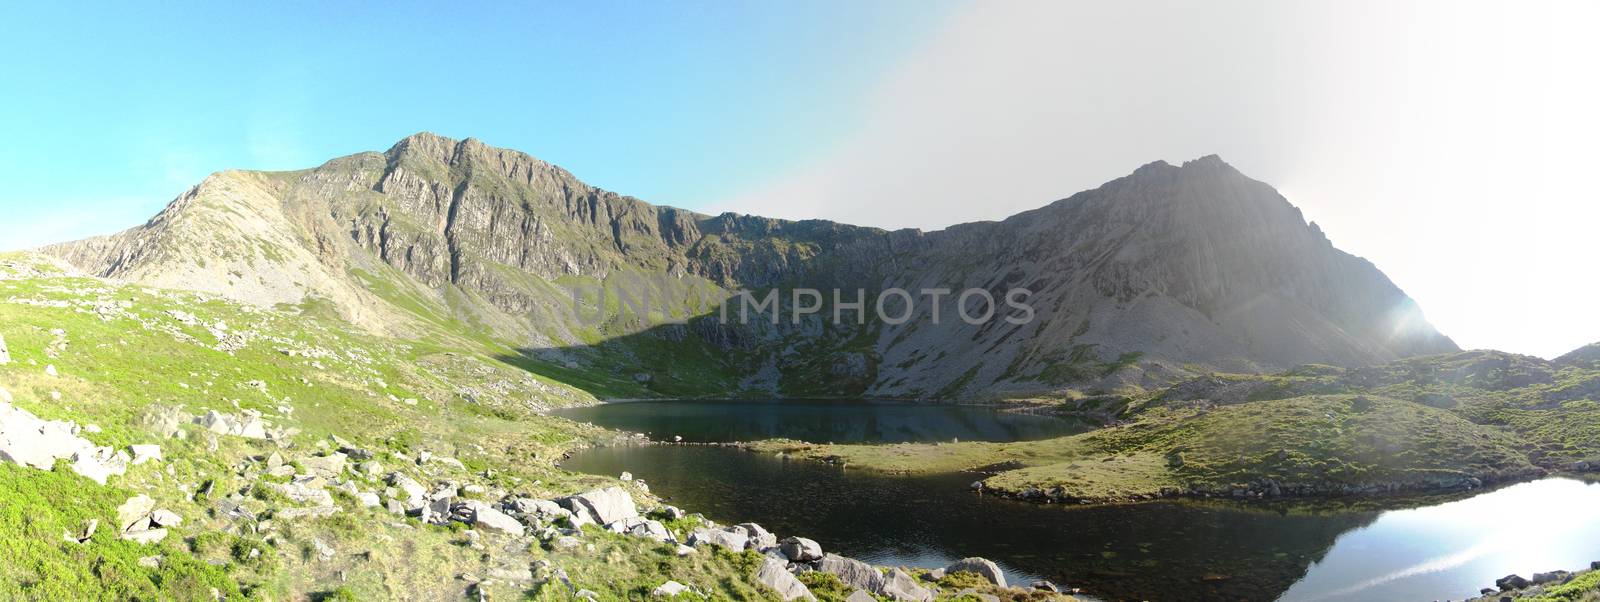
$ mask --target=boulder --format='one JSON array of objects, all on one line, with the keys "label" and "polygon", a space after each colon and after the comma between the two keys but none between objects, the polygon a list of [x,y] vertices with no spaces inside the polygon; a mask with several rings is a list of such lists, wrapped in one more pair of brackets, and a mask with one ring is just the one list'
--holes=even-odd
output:
[{"label": "boulder", "polygon": [[860,590],[856,590],[849,595],[845,600],[845,602],[877,602],[877,598],[866,591]]},{"label": "boulder", "polygon": [[765,559],[754,575],[754,580],[777,592],[779,598],[786,602],[798,599],[812,601],[816,600],[807,587],[788,571],[784,562],[769,557]]},{"label": "boulder", "polygon": [[325,456],[313,456],[301,458],[299,463],[308,473],[327,479],[336,479],[342,474],[347,462],[347,457],[344,453],[335,452]]},{"label": "boulder", "polygon": [[291,500],[297,503],[324,506],[331,506],[334,502],[330,493],[318,486],[319,482],[312,479],[297,479],[288,483],[266,483],[265,485],[278,491]]},{"label": "boulder", "polygon": [[1528,580],[1533,584],[1537,585],[1563,581],[1570,577],[1571,573],[1559,570],[1555,571],[1542,573],[1536,573]]},{"label": "boulder", "polygon": [[117,527],[119,532],[124,532],[136,527],[142,527],[147,524],[148,518],[154,507],[155,503],[153,499],[146,495],[141,494],[130,498],[117,508]]},{"label": "boulder", "polygon": [[651,593],[652,597],[661,597],[670,598],[689,591],[688,587],[678,582],[670,580],[653,589]]},{"label": "boulder", "polygon": [[172,527],[179,526],[182,522],[182,518],[172,511],[165,509],[157,509],[151,513],[150,517],[153,524],[162,527]]},{"label": "boulder", "polygon": [[126,452],[116,450],[107,446],[80,449],[73,454],[70,468],[76,473],[104,485],[110,476],[124,474],[132,460]]},{"label": "boulder", "polygon": [[885,580],[884,576],[875,568],[861,561],[829,553],[823,555],[822,559],[817,563],[816,570],[835,575],[844,585],[861,590],[873,592],[882,590]]},{"label": "boulder", "polygon": [[391,474],[388,482],[397,489],[401,495],[400,499],[407,510],[414,510],[423,506],[426,502],[427,493],[425,488],[415,480],[401,473],[396,472]]},{"label": "boulder", "polygon": [[1516,574],[1512,574],[1501,578],[1495,581],[1495,585],[1499,588],[1500,591],[1516,590],[1525,588],[1529,586],[1530,582],[1526,579]]},{"label": "boulder", "polygon": [[822,559],[823,553],[819,543],[807,538],[791,536],[782,540],[780,547],[782,554],[787,557],[790,561],[800,563],[810,562]]},{"label": "boulder", "polygon": [[455,505],[453,514],[464,518],[467,524],[516,536],[523,536],[526,528],[519,521],[484,502],[473,500],[466,500]]},{"label": "boulder", "polygon": [[879,594],[901,602],[931,602],[934,598],[934,592],[920,585],[910,574],[899,568],[892,568],[885,577],[884,584]]},{"label": "boulder", "polygon": [[609,487],[607,488],[594,490],[559,500],[562,506],[566,507],[576,515],[587,515],[592,522],[603,526],[619,520],[639,516],[631,495],[620,487]]},{"label": "boulder", "polygon": [[86,543],[98,529],[99,523],[99,519],[90,519],[83,522],[78,530],[74,533],[68,533],[65,538],[69,541],[77,543]]},{"label": "boulder", "polygon": [[161,447],[155,444],[136,444],[130,446],[129,451],[132,456],[132,465],[140,465],[149,461],[159,461],[163,459]]},{"label": "boulder", "polygon": [[944,569],[946,573],[964,572],[973,573],[983,577],[995,585],[1001,587],[1007,587],[1006,579],[1002,570],[993,562],[980,557],[969,557],[948,565]]},{"label": "boulder", "polygon": [[75,423],[63,421],[48,421],[40,419],[27,410],[13,406],[8,402],[0,401],[0,460],[44,470],[50,470],[57,459],[71,459],[81,451],[95,449],[90,441],[77,436]]},{"label": "boulder", "polygon": [[756,523],[742,523],[737,526],[745,530],[749,538],[747,545],[750,549],[761,551],[775,546],[779,543],[777,537]]},{"label": "boulder", "polygon": [[688,538],[688,545],[695,546],[704,544],[721,546],[733,551],[740,551],[746,548],[748,541],[748,536],[741,530],[703,528],[693,530]]}]

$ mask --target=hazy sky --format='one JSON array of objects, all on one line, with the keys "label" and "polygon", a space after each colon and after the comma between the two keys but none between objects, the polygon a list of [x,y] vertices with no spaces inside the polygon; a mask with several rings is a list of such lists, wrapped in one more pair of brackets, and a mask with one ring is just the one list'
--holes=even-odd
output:
[{"label": "hazy sky", "polygon": [[300,169],[340,154],[384,147],[420,129],[517,148],[562,165],[591,183],[665,204],[789,217],[820,217],[884,227],[936,227],[978,219],[996,219],[1097,185],[1155,159],[1179,162],[1215,152],[1247,174],[1277,187],[1343,249],[1372,260],[1420,303],[1432,322],[1462,345],[1551,356],[1600,339],[1600,276],[1596,273],[1600,194],[1590,180],[1600,171],[1600,2],[1272,2],[745,2],[468,6],[460,9],[303,5],[284,11],[216,5],[77,8],[13,3],[0,6],[0,49],[9,59],[0,69],[0,202],[0,248],[24,246],[132,226],[210,171],[226,168]]}]

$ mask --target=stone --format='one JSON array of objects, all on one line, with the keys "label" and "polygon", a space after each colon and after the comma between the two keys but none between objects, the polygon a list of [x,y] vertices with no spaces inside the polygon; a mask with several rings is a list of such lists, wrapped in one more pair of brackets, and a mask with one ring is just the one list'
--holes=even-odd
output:
[{"label": "stone", "polygon": [[427,493],[425,488],[415,480],[401,473],[396,472],[391,474],[389,478],[389,483],[398,489],[402,495],[401,500],[408,510],[412,510],[422,507],[426,502]]},{"label": "stone", "polygon": [[172,511],[165,509],[158,509],[151,513],[150,517],[153,524],[163,527],[172,527],[179,526],[182,522],[182,518]]},{"label": "stone", "polygon": [[148,518],[154,507],[155,503],[153,499],[146,495],[141,494],[130,498],[117,508],[117,527],[119,532],[127,531],[140,521]]},{"label": "stone", "polygon": [[619,479],[626,482],[633,480],[633,475],[629,472],[625,471],[620,474]]},{"label": "stone", "polygon": [[823,552],[819,544],[815,541],[807,538],[792,536],[782,540],[780,544],[780,550],[790,561],[800,563],[816,561],[823,558]]},{"label": "stone", "polygon": [[54,377],[59,376],[59,372],[53,364],[48,364],[45,369],[45,374],[49,376]]},{"label": "stone", "polygon": [[816,570],[835,575],[845,585],[859,590],[876,591],[881,591],[885,581],[884,575],[875,568],[862,561],[829,553],[823,556],[816,566]]},{"label": "stone", "polygon": [[655,513],[668,520],[679,520],[684,518],[686,514],[683,510],[675,506],[667,505],[662,505]]},{"label": "stone", "polygon": [[755,581],[770,588],[777,593],[779,598],[786,602],[799,599],[812,601],[816,600],[807,587],[788,571],[785,563],[779,560],[768,557],[757,570],[754,576]]},{"label": "stone", "polygon": [[73,454],[70,468],[76,473],[104,485],[110,476],[124,474],[132,460],[126,452],[116,450],[107,446],[81,449]]},{"label": "stone", "polygon": [[917,583],[916,579],[902,569],[893,567],[886,576],[883,587],[878,593],[891,598],[900,602],[931,602],[935,596],[933,592]]},{"label": "stone", "polygon": [[137,562],[139,566],[152,569],[160,567],[163,559],[163,557],[159,555],[140,557]]},{"label": "stone", "polygon": [[382,501],[379,495],[374,492],[367,491],[355,494],[356,498],[362,507],[377,507],[381,505]]},{"label": "stone", "polygon": [[512,517],[484,502],[475,500],[468,500],[456,504],[455,509],[456,514],[465,514],[466,521],[473,526],[521,537],[526,531],[524,525]]},{"label": "stone", "polygon": [[661,597],[670,598],[689,591],[688,587],[678,582],[670,580],[653,589],[651,593],[652,597]]},{"label": "stone", "polygon": [[99,519],[88,519],[82,523],[77,532],[67,534],[66,540],[79,543],[84,543],[88,541],[98,529],[99,523]]},{"label": "stone", "polygon": [[77,436],[75,423],[65,421],[48,421],[40,419],[27,410],[13,406],[8,402],[0,402],[0,460],[43,470],[50,470],[58,459],[69,459],[86,450],[92,450],[95,446],[89,441]]},{"label": "stone", "polygon": [[682,557],[693,555],[695,553],[695,549],[687,545],[678,544],[675,549],[675,555]]},{"label": "stone", "polygon": [[1495,581],[1495,585],[1502,591],[1522,589],[1528,587],[1531,583],[1526,579],[1516,574],[1512,574],[1501,578]]},{"label": "stone", "polygon": [[329,506],[334,503],[331,494],[324,489],[317,486],[317,482],[313,480],[302,480],[298,479],[285,484],[275,483],[264,483],[269,487],[275,489],[296,503]]},{"label": "stone", "polygon": [[326,561],[331,559],[337,554],[337,550],[319,538],[313,537],[312,540],[313,548],[315,549],[318,559],[322,561]]},{"label": "stone", "polygon": [[552,544],[557,549],[569,550],[577,548],[581,546],[581,541],[574,537],[570,536],[561,536],[554,540]]},{"label": "stone", "polygon": [[1052,582],[1047,580],[1039,580],[1032,582],[1031,589],[1056,593],[1062,593],[1061,588]]},{"label": "stone", "polygon": [[136,444],[130,446],[129,450],[132,456],[132,464],[137,466],[149,461],[159,461],[163,459],[161,447],[155,444]]},{"label": "stone", "polygon": [[1532,584],[1539,585],[1562,581],[1568,578],[1571,574],[1566,571],[1558,571],[1539,573],[1535,573],[1529,580]]},{"label": "stone", "polygon": [[369,477],[375,477],[383,473],[384,467],[377,461],[369,460],[361,463],[357,468],[360,473]]},{"label": "stone", "polygon": [[858,589],[851,593],[845,600],[845,602],[877,602],[877,599],[871,594],[866,591],[860,590]]},{"label": "stone", "polygon": [[746,549],[749,537],[741,530],[702,528],[693,530],[688,538],[688,544],[692,546],[704,545],[716,545],[734,551],[740,551]]},{"label": "stone", "polygon": [[983,577],[998,587],[1007,587],[1006,579],[1002,570],[993,562],[980,557],[968,557],[944,567],[946,573],[964,572],[973,573]]},{"label": "stone", "polygon": [[625,518],[631,518],[639,516],[631,495],[620,487],[607,487],[560,499],[560,504],[570,510],[576,515],[586,515],[595,524],[606,525]]},{"label": "stone", "polygon": [[210,410],[207,413],[196,418],[194,422],[212,433],[225,435],[230,433],[234,428],[232,418],[216,410]]},{"label": "stone", "polygon": [[769,532],[758,524],[754,523],[742,523],[737,526],[745,530],[749,538],[747,545],[750,549],[761,551],[776,546],[778,542],[777,536]]},{"label": "stone", "polygon": [[347,462],[347,457],[344,453],[335,452],[325,456],[314,456],[302,458],[298,463],[310,474],[322,477],[326,479],[334,479],[339,477],[343,472]]}]

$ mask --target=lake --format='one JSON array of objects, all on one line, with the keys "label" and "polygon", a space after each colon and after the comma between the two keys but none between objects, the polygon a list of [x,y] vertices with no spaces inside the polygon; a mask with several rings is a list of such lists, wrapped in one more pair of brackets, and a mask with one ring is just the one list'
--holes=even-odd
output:
[{"label": "lake", "polygon": [[[1462,599],[1509,573],[1583,568],[1600,557],[1600,485],[1559,478],[1519,484],[1467,497],[1423,499],[1410,508],[1381,510],[1362,500],[1313,504],[1202,502],[1169,502],[1089,508],[1040,505],[982,496],[967,490],[975,475],[891,476],[725,448],[696,446],[647,446],[585,449],[562,465],[571,470],[612,476],[628,470],[673,503],[723,523],[755,521],[782,535],[796,534],[819,540],[824,549],[878,564],[936,567],[965,556],[983,556],[1000,563],[1016,582],[1045,578],[1108,600],[1306,600],[1361,601]],[[1080,425],[1047,417],[1003,414],[985,408],[856,403],[698,402],[640,402],[585,408],[580,414],[598,424],[670,438],[673,433],[696,440],[747,440],[769,436],[818,440],[800,433],[826,433],[831,441],[997,440],[1044,437],[1081,430]]]}]

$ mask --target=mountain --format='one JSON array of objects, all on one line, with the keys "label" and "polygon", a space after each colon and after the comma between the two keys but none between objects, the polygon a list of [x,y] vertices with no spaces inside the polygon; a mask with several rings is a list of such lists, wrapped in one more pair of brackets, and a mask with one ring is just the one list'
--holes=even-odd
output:
[{"label": "mountain", "polygon": [[[1357,366],[1458,349],[1427,323],[1417,305],[1371,263],[1338,250],[1281,195],[1212,156],[1177,165],[1154,162],[1105,185],[998,222],[968,223],[933,232],[876,229],[815,220],[789,221],[733,214],[710,216],[649,203],[588,185],[564,170],[519,152],[421,132],[382,152],[359,153],[295,172],[226,171],[209,176],[146,224],[121,233],[43,248],[91,274],[150,285],[205,291],[260,305],[294,304],[325,308],[374,332],[416,337],[445,333],[498,347],[530,369],[605,395],[860,395],[923,398],[1149,388],[1208,371],[1269,372],[1307,363]],[[896,324],[872,315],[859,324],[843,305],[844,323],[831,323],[834,288],[848,304],[860,290],[869,310],[881,292],[896,288],[913,294],[911,320]],[[1000,311],[990,321],[971,325],[954,314],[956,295],[973,287],[989,291]],[[739,290],[779,291],[782,319],[737,320]],[[822,311],[790,320],[794,288],[823,290]],[[1032,320],[1000,301],[1014,288],[1027,289]],[[937,325],[922,289],[949,288]]]}]

